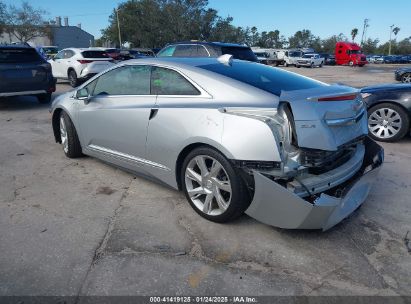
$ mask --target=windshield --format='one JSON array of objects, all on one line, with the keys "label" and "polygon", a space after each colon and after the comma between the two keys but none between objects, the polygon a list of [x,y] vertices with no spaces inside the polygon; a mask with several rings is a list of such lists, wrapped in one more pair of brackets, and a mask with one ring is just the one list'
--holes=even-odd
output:
[{"label": "windshield", "polygon": [[263,57],[267,58],[268,56],[268,54],[264,52],[254,52],[254,54],[258,57]]},{"label": "windshield", "polygon": [[314,88],[317,87],[327,86],[326,84],[321,82],[279,69],[263,65],[238,61],[235,60],[230,67],[223,64],[213,64],[198,66],[200,68],[220,74],[253,86],[278,96],[280,96],[281,91],[289,91]]},{"label": "windshield", "polygon": [[0,47],[0,63],[23,63],[36,62],[43,61],[41,57],[37,52],[35,49],[30,48],[24,49],[25,48],[13,49],[1,49]]},{"label": "windshield", "polygon": [[244,47],[222,47],[222,54],[231,54],[236,59],[251,61],[256,62],[257,60],[256,56],[252,51],[250,48]]},{"label": "windshield", "polygon": [[289,57],[300,57],[301,56],[301,52],[293,51],[294,52],[289,52]]},{"label": "windshield", "polygon": [[59,51],[57,47],[43,47],[43,49],[44,53],[49,54],[55,54],[59,52],[57,51]]}]

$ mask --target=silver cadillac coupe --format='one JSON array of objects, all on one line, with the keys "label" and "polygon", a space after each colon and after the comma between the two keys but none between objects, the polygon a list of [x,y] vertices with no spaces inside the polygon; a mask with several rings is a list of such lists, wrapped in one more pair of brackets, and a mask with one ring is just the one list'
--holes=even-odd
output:
[{"label": "silver cadillac coupe", "polygon": [[353,88],[337,85],[330,85],[265,65],[232,59],[231,55],[224,55],[218,58],[178,58],[146,59],[127,61],[96,76],[75,90],[55,98],[51,107],[53,128],[56,141],[62,144],[64,153],[71,159],[86,154],[138,174],[154,178],[172,187],[183,191],[194,210],[203,217],[216,222],[227,222],[245,213],[266,224],[288,229],[320,229],[327,230],[348,216],[364,202],[383,162],[383,149],[367,137],[367,115],[360,93]]}]

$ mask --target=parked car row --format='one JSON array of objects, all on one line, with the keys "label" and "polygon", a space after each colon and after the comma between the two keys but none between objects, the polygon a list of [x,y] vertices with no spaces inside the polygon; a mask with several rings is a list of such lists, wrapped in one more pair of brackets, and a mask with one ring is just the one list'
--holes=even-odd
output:
[{"label": "parked car row", "polygon": [[377,64],[379,63],[394,64],[398,64],[411,63],[411,55],[393,55],[389,56],[377,55],[369,55],[368,54],[367,59],[368,62]]}]

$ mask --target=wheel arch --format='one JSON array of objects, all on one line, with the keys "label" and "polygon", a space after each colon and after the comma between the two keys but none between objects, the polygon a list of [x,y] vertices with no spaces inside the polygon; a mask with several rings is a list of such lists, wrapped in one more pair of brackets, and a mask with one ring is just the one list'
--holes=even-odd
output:
[{"label": "wheel arch", "polygon": [[409,110],[406,106],[399,102],[395,100],[388,100],[382,99],[384,100],[379,100],[374,102],[369,105],[367,105],[367,110],[369,113],[369,110],[373,107],[384,103],[393,104],[400,107],[407,115],[411,120],[411,115],[410,108]]},{"label": "wheel arch", "polygon": [[67,79],[69,77],[69,73],[72,71],[74,71],[77,75],[77,73],[73,67],[69,67],[67,70]]},{"label": "wheel arch", "polygon": [[182,149],[177,158],[175,168],[175,176],[177,185],[179,190],[182,190],[181,177],[181,169],[184,161],[188,154],[192,152],[195,149],[202,147],[206,147],[215,150],[215,151],[220,153],[229,160],[232,158],[228,157],[229,154],[228,151],[223,152],[222,149],[219,149],[212,145],[202,142],[197,142],[189,144]]},{"label": "wheel arch", "polygon": [[65,112],[70,118],[70,120],[74,123],[72,124],[76,127],[73,119],[69,111],[68,111],[62,107],[57,107],[59,108],[54,109],[52,116],[52,124],[53,132],[55,140],[57,143],[61,143],[61,138],[60,134],[59,121],[61,114],[61,113]]}]

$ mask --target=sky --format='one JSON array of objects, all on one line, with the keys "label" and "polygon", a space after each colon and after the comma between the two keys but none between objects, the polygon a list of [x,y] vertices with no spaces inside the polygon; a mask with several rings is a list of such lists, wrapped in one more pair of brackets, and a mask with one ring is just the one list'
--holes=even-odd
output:
[{"label": "sky", "polygon": [[[344,33],[348,38],[353,28],[359,28],[358,42],[361,38],[363,20],[368,17],[370,26],[366,37],[379,38],[382,43],[389,40],[390,26],[394,24],[401,29],[397,37],[400,40],[411,36],[411,20],[410,16],[411,6],[411,0],[396,0],[395,5],[391,5],[385,1],[379,0],[343,0],[339,1],[303,0],[284,1],[274,0],[260,0],[256,1],[244,0],[209,0],[209,7],[216,9],[222,17],[230,16],[234,18],[233,24],[237,26],[256,26],[259,31],[268,31],[277,29],[287,38],[299,30],[308,29],[315,35],[325,38],[335,34]],[[48,11],[48,18],[54,20],[56,16],[69,17],[69,25],[76,25],[81,22],[83,29],[92,34],[98,39],[101,35],[100,30],[108,26],[108,18],[115,6],[124,1],[116,0],[27,0],[31,5]],[[19,5],[19,0],[0,0],[7,4]]]}]

